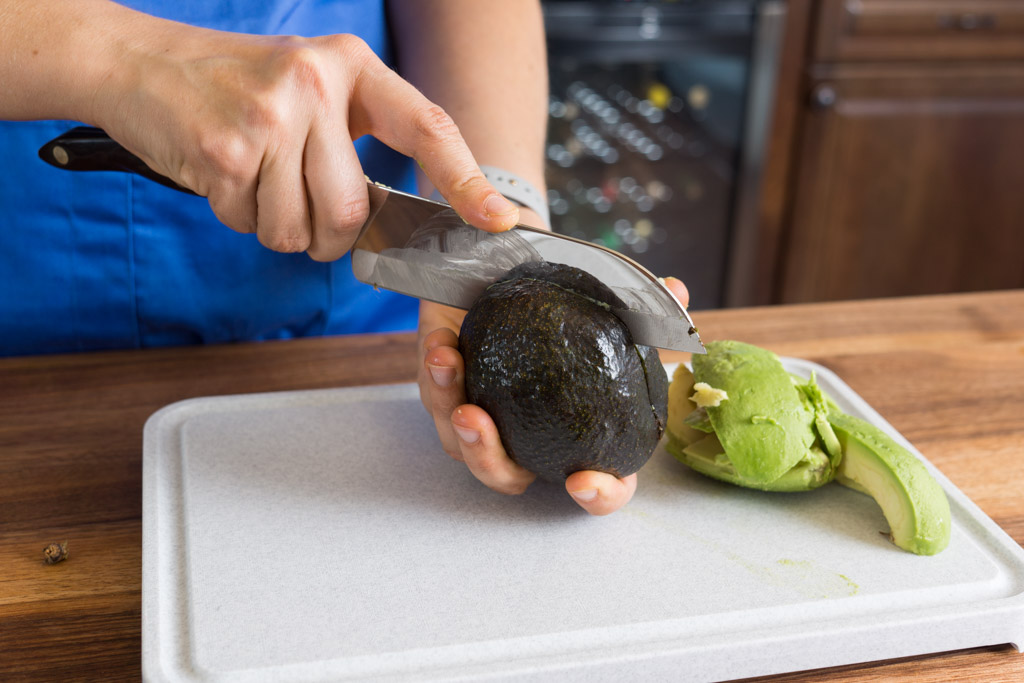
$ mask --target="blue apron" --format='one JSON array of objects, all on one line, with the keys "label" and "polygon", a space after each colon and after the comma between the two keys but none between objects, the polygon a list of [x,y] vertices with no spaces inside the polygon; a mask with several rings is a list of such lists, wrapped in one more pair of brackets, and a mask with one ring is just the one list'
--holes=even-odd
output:
[{"label": "blue apron", "polygon": [[[36,152],[43,143],[74,126],[74,122],[0,122],[0,355],[147,347],[415,329],[417,300],[372,288],[353,280],[349,256],[330,264],[317,263],[304,254],[278,254],[261,246],[254,235],[237,234],[218,222],[205,199],[185,195],[132,175],[117,173],[73,173],[52,168],[39,160]],[[391,61],[383,5],[380,0],[130,0],[121,2],[147,13],[210,28],[262,34],[318,35],[351,32],[363,38],[387,63]],[[415,186],[413,162],[366,136],[355,143],[365,172],[373,179],[410,192]]]}]

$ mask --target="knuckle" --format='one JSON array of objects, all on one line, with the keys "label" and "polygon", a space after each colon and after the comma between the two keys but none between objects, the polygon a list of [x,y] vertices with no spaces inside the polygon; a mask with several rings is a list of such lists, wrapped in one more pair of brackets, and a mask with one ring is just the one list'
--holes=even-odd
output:
[{"label": "knuckle", "polygon": [[266,77],[259,86],[246,93],[246,101],[241,104],[246,124],[271,136],[288,134],[291,127],[290,123],[298,114],[297,102],[326,104],[329,100],[329,70],[321,50],[307,42],[295,39],[284,42],[276,51]]},{"label": "knuckle", "polygon": [[290,81],[294,84],[306,87],[311,87],[321,92],[325,91],[325,64],[320,52],[315,48],[306,44],[292,46],[284,52],[282,59],[284,71]]},{"label": "knuckle", "polygon": [[260,242],[266,247],[274,251],[284,253],[297,253],[305,251],[309,248],[311,241],[310,235],[302,231],[294,230],[278,231],[266,236],[260,236]]},{"label": "knuckle", "polygon": [[496,459],[491,457],[478,457],[474,459],[474,465],[475,473],[479,479],[487,481],[490,487],[496,490],[503,489],[509,484],[505,473]]},{"label": "knuckle", "polygon": [[252,165],[252,155],[246,140],[243,135],[236,131],[217,130],[205,132],[199,135],[197,144],[200,156],[204,161],[203,166],[210,168],[216,178],[221,181],[244,181],[256,173]]},{"label": "knuckle", "polygon": [[245,124],[249,129],[262,133],[269,139],[274,139],[287,132],[291,106],[287,93],[283,91],[271,89],[265,92],[257,94],[248,102],[243,104],[243,116]]},{"label": "knuckle", "polygon": [[333,219],[328,227],[334,234],[346,236],[354,230],[360,228],[365,222],[369,215],[369,202],[365,196],[360,196],[341,202],[337,208]]},{"label": "knuckle", "polygon": [[411,120],[415,132],[418,137],[430,142],[446,142],[457,138],[461,138],[461,134],[456,123],[448,113],[441,107],[435,104],[431,104],[426,107],[417,109]]},{"label": "knuckle", "polygon": [[349,249],[369,214],[368,202],[365,197],[343,202],[332,208],[330,214],[322,215],[314,210],[313,226],[316,233],[312,241],[313,247],[308,254],[316,261],[331,261],[337,259]]},{"label": "knuckle", "polygon": [[362,60],[371,58],[374,54],[372,50],[366,42],[358,36],[351,34],[336,34],[326,38],[333,51],[349,60]]},{"label": "knuckle", "polygon": [[450,185],[450,193],[454,196],[472,196],[478,193],[483,193],[488,191],[489,187],[487,181],[481,176],[477,174],[467,173],[462,173],[452,179]]}]

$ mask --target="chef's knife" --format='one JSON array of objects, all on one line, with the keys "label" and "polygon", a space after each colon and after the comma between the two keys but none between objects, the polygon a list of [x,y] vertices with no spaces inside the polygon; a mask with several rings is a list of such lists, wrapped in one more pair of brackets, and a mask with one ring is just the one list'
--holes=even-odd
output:
[{"label": "chef's knife", "polygon": [[[469,226],[446,204],[397,191],[367,179],[370,213],[352,249],[352,265],[356,279],[374,286],[467,310],[488,285],[519,263],[542,260],[574,266],[594,275],[617,294],[625,306],[612,309],[625,323],[638,343],[668,349],[705,353],[704,348],[687,312],[667,287],[645,268],[618,252],[577,239],[522,225],[501,233],[488,233]],[[195,194],[151,169],[98,128],[78,127],[45,144],[38,153],[43,160],[61,169],[90,171],[105,170],[131,172],[180,191]]]}]

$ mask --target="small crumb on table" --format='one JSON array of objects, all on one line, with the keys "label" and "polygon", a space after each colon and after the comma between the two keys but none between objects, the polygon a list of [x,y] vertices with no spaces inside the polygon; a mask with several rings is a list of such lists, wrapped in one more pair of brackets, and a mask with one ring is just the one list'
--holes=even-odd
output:
[{"label": "small crumb on table", "polygon": [[51,543],[44,548],[44,560],[46,564],[55,564],[68,558],[68,542],[64,541],[59,543]]}]

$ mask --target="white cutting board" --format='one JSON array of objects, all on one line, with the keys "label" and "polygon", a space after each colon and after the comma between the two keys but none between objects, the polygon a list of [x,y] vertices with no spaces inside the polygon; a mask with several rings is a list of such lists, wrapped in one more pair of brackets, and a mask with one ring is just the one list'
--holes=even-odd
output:
[{"label": "white cutting board", "polygon": [[[898,549],[885,538],[886,521],[872,499],[834,484],[810,493],[768,494],[725,485],[691,472],[660,448],[641,472],[638,493],[625,508],[606,518],[589,517],[557,485],[537,482],[521,497],[493,494],[440,450],[433,424],[411,384],[193,399],[168,406],[150,417],[144,434],[143,673],[148,681],[377,681],[510,679],[548,681],[722,680],[1010,642],[1024,646],[1024,551],[930,464],[948,494],[953,516],[951,544],[937,557],[919,557]],[[845,411],[874,422],[913,448],[831,371],[804,360],[783,359],[788,370],[806,377],[814,369],[823,388]]]}]

